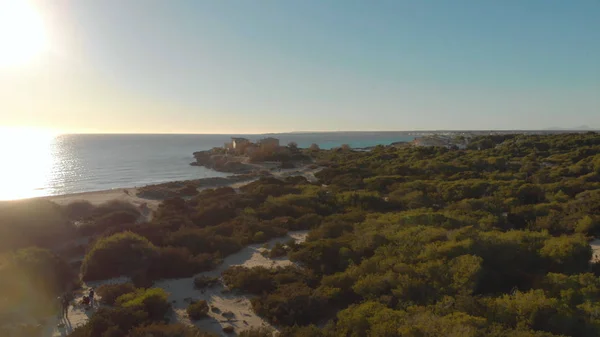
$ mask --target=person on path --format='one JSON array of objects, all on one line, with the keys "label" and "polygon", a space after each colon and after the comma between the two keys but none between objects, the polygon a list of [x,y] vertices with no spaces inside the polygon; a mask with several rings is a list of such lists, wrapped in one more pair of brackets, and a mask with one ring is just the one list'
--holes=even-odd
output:
[{"label": "person on path", "polygon": [[68,294],[64,294],[61,299],[61,317],[64,318],[68,318],[68,311],[70,302]]},{"label": "person on path", "polygon": [[94,303],[94,290],[92,287],[89,292],[89,297],[88,295],[89,299],[90,307],[92,307],[93,309]]}]

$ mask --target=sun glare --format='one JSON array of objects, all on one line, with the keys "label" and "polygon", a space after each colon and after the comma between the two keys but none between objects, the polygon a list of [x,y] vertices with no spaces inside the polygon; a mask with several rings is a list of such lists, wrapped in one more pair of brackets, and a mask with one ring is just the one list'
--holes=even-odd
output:
[{"label": "sun glare", "polygon": [[52,146],[57,133],[42,129],[24,128],[12,128],[0,127],[0,151],[7,160],[0,165],[0,200],[9,200],[41,196],[46,194],[45,190],[52,171],[54,161],[53,150]]},{"label": "sun glare", "polygon": [[26,64],[45,51],[48,46],[48,41],[44,23],[40,14],[29,0],[0,0],[0,67],[8,67]]}]

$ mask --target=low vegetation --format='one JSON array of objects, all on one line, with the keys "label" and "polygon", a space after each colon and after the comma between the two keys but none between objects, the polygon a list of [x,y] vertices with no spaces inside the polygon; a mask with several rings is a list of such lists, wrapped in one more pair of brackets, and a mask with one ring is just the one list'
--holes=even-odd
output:
[{"label": "low vegetation", "polygon": [[[323,336],[495,336],[545,337],[560,336],[600,336],[597,304],[600,299],[600,264],[591,262],[589,240],[600,235],[600,134],[590,133],[543,136],[511,135],[474,137],[465,150],[430,147],[377,147],[367,153],[344,149],[302,152],[327,167],[316,174],[320,181],[313,184],[301,178],[285,179],[262,178],[236,191],[230,188],[204,190],[194,197],[169,199],[162,202],[150,223],[125,224],[102,234],[88,250],[81,271],[86,280],[133,274],[150,281],[163,277],[180,277],[211,268],[222,259],[249,244],[263,243],[294,230],[310,230],[305,242],[273,247],[273,257],[286,253],[296,266],[275,269],[231,267],[221,275],[227,288],[251,295],[253,311],[280,328],[282,337]],[[75,330],[74,336],[120,336],[150,326],[162,324],[168,305],[165,294],[148,289],[125,293],[114,300],[114,307],[98,309],[86,326]]]},{"label": "low vegetation", "polygon": [[32,200],[12,201],[4,201],[0,202],[0,253],[12,250],[34,246],[49,248],[53,243],[62,241],[73,236],[73,226],[69,223],[68,218],[59,206],[47,200],[33,199]]},{"label": "low vegetation", "polygon": [[202,300],[198,301],[196,301],[191,303],[186,310],[187,313],[191,320],[198,320],[207,317],[209,311],[209,307],[206,301]]},{"label": "low vegetation", "polygon": [[198,276],[194,278],[194,287],[197,289],[202,289],[214,286],[218,284],[219,282],[219,278],[215,277],[203,276]]},{"label": "low vegetation", "polygon": [[109,305],[114,305],[119,297],[126,294],[134,293],[136,290],[135,286],[131,283],[122,283],[120,284],[107,284],[99,286],[96,290],[96,293],[100,296],[102,304]]},{"label": "low vegetation", "polygon": [[98,289],[99,292],[110,293],[125,292],[113,301],[114,306],[108,307],[101,307],[95,311],[86,324],[75,328],[69,337],[124,336],[148,336],[148,333],[156,333],[152,336],[178,337],[183,336],[195,336],[196,330],[176,325],[170,326],[164,326],[164,321],[171,307],[170,303],[167,301],[168,295],[162,288],[151,288],[147,289],[139,288],[129,293],[132,285],[122,285],[124,286]]}]

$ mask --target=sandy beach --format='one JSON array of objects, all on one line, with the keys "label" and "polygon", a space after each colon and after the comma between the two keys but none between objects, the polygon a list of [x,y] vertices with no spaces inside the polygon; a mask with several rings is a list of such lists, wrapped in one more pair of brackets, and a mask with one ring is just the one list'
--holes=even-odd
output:
[{"label": "sandy beach", "polygon": [[128,202],[134,205],[139,206],[145,202],[150,208],[155,209],[162,200],[157,200],[141,198],[137,196],[137,188],[130,188],[126,189],[122,188],[117,189],[69,194],[65,195],[42,197],[60,205],[65,205],[75,201],[85,200],[95,205],[98,205],[109,201],[116,200]]},{"label": "sandy beach", "polygon": [[[145,203],[151,209],[155,210],[162,200],[156,199],[144,198],[137,196],[140,188],[119,188],[107,190],[78,193],[54,196],[40,197],[43,199],[49,200],[60,205],[65,205],[75,201],[87,201],[95,205],[98,205],[109,201],[116,200],[128,202],[136,206],[139,206]],[[276,178],[282,179],[293,176],[302,176],[311,182],[315,182],[319,180],[314,175],[322,168],[311,168],[305,166],[300,168],[288,169],[283,169],[279,171],[274,171],[270,174]],[[225,182],[221,182],[210,184],[202,184],[197,190],[222,187],[230,187],[237,189],[256,180],[256,178],[239,181],[232,178],[230,183]],[[206,178],[201,180],[211,181],[215,178]]]}]

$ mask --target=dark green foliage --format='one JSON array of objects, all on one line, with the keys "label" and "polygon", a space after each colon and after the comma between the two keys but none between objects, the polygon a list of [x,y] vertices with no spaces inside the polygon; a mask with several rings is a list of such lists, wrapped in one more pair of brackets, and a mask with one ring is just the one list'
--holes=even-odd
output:
[{"label": "dark green foliage", "polygon": [[85,281],[94,280],[106,279],[123,275],[131,275],[142,270],[146,270],[159,253],[157,248],[146,239],[130,232],[126,232],[113,235],[109,237],[99,239],[90,250],[85,257],[82,267],[82,276]]},{"label": "dark green foliage", "polygon": [[285,284],[297,282],[304,282],[308,284],[314,284],[315,280],[313,275],[307,271],[293,266],[285,267],[281,267],[270,269],[263,267],[259,267],[249,268],[241,266],[233,266],[222,272],[223,280],[226,286],[232,289],[237,289],[247,293],[258,294],[269,292],[278,287]]},{"label": "dark green foliage", "polygon": [[134,285],[130,283],[123,283],[121,284],[107,284],[99,286],[95,291],[101,298],[101,303],[108,305],[114,305],[117,299],[121,296],[125,294],[133,293],[136,289]]},{"label": "dark green foliage", "polygon": [[137,292],[125,294],[119,297],[116,302],[118,306],[125,308],[133,308],[142,310],[147,314],[149,319],[155,321],[162,321],[167,313],[171,306],[168,300],[168,295],[162,288],[150,288],[148,289],[138,289]]},{"label": "dark green foliage", "polygon": [[216,277],[202,276],[198,276],[194,278],[194,287],[197,289],[202,289],[216,285],[219,283],[219,279]]},{"label": "dark green foliage", "polygon": [[31,199],[33,200],[5,201],[0,201],[0,252],[5,252],[14,249],[24,248],[32,246],[48,247],[53,244],[69,238],[73,236],[73,227],[69,225],[67,217],[59,206],[49,201],[41,199]]},{"label": "dark green foliage", "polygon": [[152,279],[189,277],[203,271],[212,269],[219,261],[210,254],[201,254],[193,255],[187,248],[181,247],[162,247],[158,249],[158,255],[155,256],[151,264],[148,268],[147,275]]},{"label": "dark green foliage", "polygon": [[281,285],[274,291],[252,300],[253,309],[260,315],[270,320],[275,324],[292,325],[304,325],[320,321],[326,311],[327,302],[325,298],[303,283],[296,282]]},{"label": "dark green foliage", "polygon": [[10,264],[14,273],[22,273],[22,277],[29,279],[33,282],[36,288],[47,294],[59,293],[67,289],[74,280],[75,275],[64,260],[52,252],[44,249],[32,247],[33,248],[22,249],[15,252],[10,259]]},{"label": "dark green foliage", "polygon": [[75,328],[69,337],[88,337],[121,336],[126,336],[128,331],[149,321],[148,314],[139,308],[127,307],[119,307],[115,308],[99,308],[90,318],[86,324]]},{"label": "dark green foliage", "polygon": [[239,289],[254,294],[259,294],[271,291],[275,288],[275,283],[272,277],[272,273],[269,269],[262,267],[251,268],[251,269],[241,266],[233,266],[223,272],[223,280],[226,286],[232,289]]},{"label": "dark green foliage", "polygon": [[78,229],[81,234],[86,236],[91,235],[100,234],[114,227],[117,230],[124,225],[129,224],[135,223],[139,216],[139,212],[132,210],[123,210],[121,211],[116,211],[100,216],[81,225]]},{"label": "dark green foliage", "polygon": [[186,310],[187,313],[191,320],[198,320],[208,316],[207,315],[209,311],[209,307],[206,301],[202,300],[191,303]]},{"label": "dark green foliage", "polygon": [[272,258],[278,258],[286,255],[287,253],[287,251],[285,247],[280,243],[276,243],[273,247],[269,252],[269,257]]},{"label": "dark green foliage", "polygon": [[256,328],[253,328],[240,332],[239,337],[272,337],[273,333],[272,329],[265,327],[260,327]]},{"label": "dark green foliage", "polygon": [[200,337],[216,337],[217,335],[206,332],[201,331],[194,327],[190,327],[179,324],[155,324],[148,325],[134,328],[130,333],[129,331],[128,337]]}]

